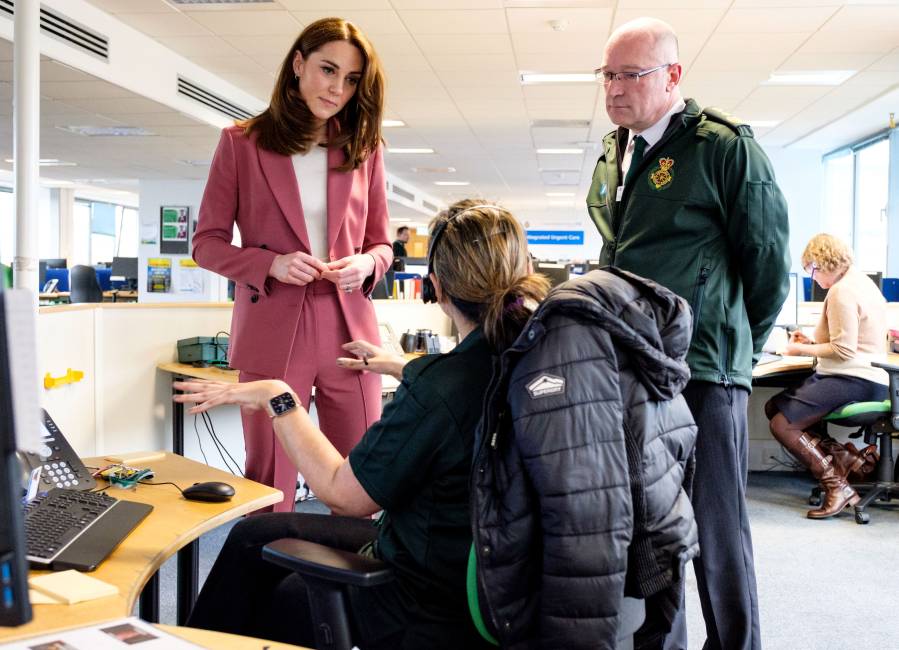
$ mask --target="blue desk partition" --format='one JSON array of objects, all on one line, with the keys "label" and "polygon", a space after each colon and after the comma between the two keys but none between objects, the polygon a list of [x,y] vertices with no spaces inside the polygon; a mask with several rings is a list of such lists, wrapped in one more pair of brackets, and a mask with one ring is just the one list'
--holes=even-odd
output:
[{"label": "blue desk partition", "polygon": [[899,278],[882,278],[882,292],[885,298],[889,302],[899,302]]},{"label": "blue desk partition", "polygon": [[111,268],[95,268],[95,272],[97,279],[102,291],[108,291],[112,289],[111,282]]},{"label": "blue desk partition", "polygon": [[812,281],[811,277],[802,277],[803,285],[803,301],[807,302],[811,301],[812,293]]},{"label": "blue desk partition", "polygon": [[[62,292],[69,292],[69,273],[68,269],[60,269],[48,268],[46,271],[46,280],[55,279],[59,280],[55,291]],[[39,287],[40,290],[43,287]]]}]

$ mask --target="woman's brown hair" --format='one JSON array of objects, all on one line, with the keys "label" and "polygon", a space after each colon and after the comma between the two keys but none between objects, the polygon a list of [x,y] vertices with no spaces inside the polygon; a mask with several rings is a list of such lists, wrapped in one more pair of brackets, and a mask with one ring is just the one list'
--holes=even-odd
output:
[{"label": "woman's brown hair", "polygon": [[497,351],[502,351],[514,342],[532,313],[532,305],[541,302],[550,287],[546,278],[531,272],[525,234],[520,224],[510,212],[498,205],[478,199],[466,199],[455,203],[435,218],[431,225],[432,234],[442,221],[446,225],[431,255],[431,269],[439,279],[441,288],[453,305],[472,321],[481,325],[488,341]]},{"label": "woman's brown hair", "polygon": [[346,157],[344,164],[337,168],[340,172],[356,169],[377,149],[381,141],[381,128],[385,91],[385,82],[379,58],[364,34],[352,23],[340,18],[330,17],[313,22],[302,31],[287,54],[281,67],[268,108],[258,115],[239,124],[247,135],[257,131],[259,147],[284,155],[307,152],[315,143],[315,118],[300,95],[293,67],[296,52],[300,52],[305,59],[325,44],[335,41],[346,41],[358,48],[363,58],[363,70],[354,94],[343,109],[332,119],[336,121],[336,133],[329,142],[329,146],[342,149]]}]

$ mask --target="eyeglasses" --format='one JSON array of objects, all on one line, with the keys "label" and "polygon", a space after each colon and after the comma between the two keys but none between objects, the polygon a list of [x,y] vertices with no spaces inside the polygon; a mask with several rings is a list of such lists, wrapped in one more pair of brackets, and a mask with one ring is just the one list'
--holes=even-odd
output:
[{"label": "eyeglasses", "polygon": [[593,71],[597,81],[603,82],[603,85],[608,86],[614,81],[624,82],[630,84],[637,84],[640,78],[655,72],[670,67],[676,63],[666,63],[653,68],[634,72],[614,72],[606,71],[600,68]]},{"label": "eyeglasses", "polygon": [[814,279],[815,274],[818,269],[817,265],[813,263],[808,267],[804,269],[810,276],[813,281]]}]

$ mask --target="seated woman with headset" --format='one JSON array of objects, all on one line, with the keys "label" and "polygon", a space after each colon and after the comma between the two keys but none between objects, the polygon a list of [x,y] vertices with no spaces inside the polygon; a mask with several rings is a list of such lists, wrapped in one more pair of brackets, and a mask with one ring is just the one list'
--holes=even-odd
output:
[{"label": "seated woman with headset", "polygon": [[[456,203],[432,222],[428,280],[424,284],[424,302],[436,302],[455,324],[461,343],[450,353],[421,357],[404,365],[372,345],[359,341],[344,346],[362,360],[340,360],[345,367],[401,374],[402,382],[392,402],[345,459],[314,424],[284,381],[270,380],[238,384],[180,382],[178,401],[197,403],[190,412],[201,412],[220,404],[236,404],[246,409],[267,409],[272,415],[277,437],[312,489],[336,516],[279,512],[245,519],[233,528],[199,596],[187,625],[311,646],[314,638],[305,588],[300,578],[261,559],[262,546],[281,537],[294,537],[348,550],[370,553],[393,566],[397,579],[387,585],[350,591],[350,617],[354,643],[365,648],[471,648],[483,644],[468,616],[465,577],[471,539],[468,484],[474,438],[495,355],[511,344],[548,288],[544,278],[531,274],[524,231],[512,215],[497,205],[471,199]],[[384,510],[377,523],[363,518]]]}]

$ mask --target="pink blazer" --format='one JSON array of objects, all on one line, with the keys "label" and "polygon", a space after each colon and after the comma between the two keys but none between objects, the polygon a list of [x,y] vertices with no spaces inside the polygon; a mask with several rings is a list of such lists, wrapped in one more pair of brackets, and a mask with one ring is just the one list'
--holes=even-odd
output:
[{"label": "pink blazer", "polygon": [[[256,147],[256,134],[246,137],[240,127],[224,128],[213,161],[199,212],[199,223],[193,238],[193,259],[201,266],[236,281],[229,354],[231,366],[245,371],[282,378],[294,345],[303,345],[304,341],[294,341],[298,317],[308,289],[275,280],[267,275],[274,258],[279,254],[310,250],[297,179],[290,157]],[[380,148],[357,169],[346,173],[333,170],[345,160],[341,150],[329,148],[327,185],[328,243],[330,261],[361,252],[371,254],[375,260],[375,273],[365,283],[366,291],[336,292],[352,339],[379,340],[376,316],[368,295],[374,282],[382,278],[394,258],[389,238],[385,172]],[[241,247],[231,245],[235,223],[240,231]]]}]

